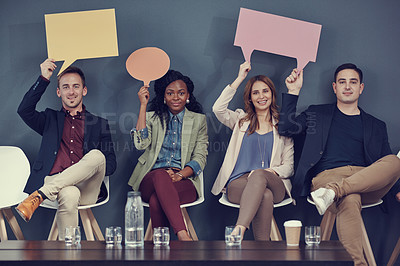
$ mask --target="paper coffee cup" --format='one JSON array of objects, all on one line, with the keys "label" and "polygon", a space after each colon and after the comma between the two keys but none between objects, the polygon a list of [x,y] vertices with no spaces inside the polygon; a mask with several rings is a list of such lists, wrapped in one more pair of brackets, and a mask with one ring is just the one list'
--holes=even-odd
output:
[{"label": "paper coffee cup", "polygon": [[297,220],[289,220],[284,223],[286,238],[287,247],[288,246],[297,246],[299,245],[300,235],[302,225],[301,221]]}]

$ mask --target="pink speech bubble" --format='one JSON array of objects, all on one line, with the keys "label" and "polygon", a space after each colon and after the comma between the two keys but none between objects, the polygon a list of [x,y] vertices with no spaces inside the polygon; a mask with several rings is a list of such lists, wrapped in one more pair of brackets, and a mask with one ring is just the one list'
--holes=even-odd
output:
[{"label": "pink speech bubble", "polygon": [[300,71],[307,65],[309,61],[315,62],[319,43],[321,29],[321,25],[271,14],[252,10],[240,7],[240,11],[234,44],[236,46],[240,46],[244,55],[246,61],[250,62],[250,58],[253,50],[258,50],[286,56],[297,58],[297,67]]},{"label": "pink speech bubble", "polygon": [[136,79],[143,81],[145,85],[149,85],[150,81],[158,79],[166,74],[170,66],[170,61],[169,57],[166,52],[159,48],[155,47],[145,47],[135,51],[130,55],[126,61],[126,67],[129,74]]}]

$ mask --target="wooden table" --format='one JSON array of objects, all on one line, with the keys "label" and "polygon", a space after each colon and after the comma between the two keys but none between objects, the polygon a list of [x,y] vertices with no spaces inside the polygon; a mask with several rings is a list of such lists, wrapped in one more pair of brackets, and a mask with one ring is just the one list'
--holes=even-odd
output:
[{"label": "wooden table", "polygon": [[226,247],[224,241],[209,241],[187,242],[172,241],[169,247],[156,247],[150,242],[145,242],[144,248],[132,248],[121,246],[107,247],[104,242],[96,241],[82,241],[80,247],[67,247],[62,241],[19,241],[15,240],[0,242],[0,265],[37,265],[44,266],[49,265],[53,266],[64,265],[134,265],[178,265],[188,265],[193,266],[202,265],[227,265],[231,266],[238,265],[319,265],[354,265],[349,255],[338,241],[324,241],[319,246],[311,247],[307,246],[302,242],[298,248],[287,247],[284,241],[274,242],[243,241],[241,247]]}]

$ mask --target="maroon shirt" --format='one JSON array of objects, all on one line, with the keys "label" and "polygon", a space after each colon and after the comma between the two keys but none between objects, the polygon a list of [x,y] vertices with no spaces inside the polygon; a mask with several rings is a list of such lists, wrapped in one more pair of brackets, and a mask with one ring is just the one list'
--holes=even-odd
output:
[{"label": "maroon shirt", "polygon": [[77,115],[71,116],[69,111],[62,108],[65,113],[65,117],[62,138],[55,162],[51,171],[49,175],[57,174],[57,173],[61,172],[72,165],[78,162],[83,156],[84,130],[84,118],[85,106],[83,106],[82,112],[77,112]]}]

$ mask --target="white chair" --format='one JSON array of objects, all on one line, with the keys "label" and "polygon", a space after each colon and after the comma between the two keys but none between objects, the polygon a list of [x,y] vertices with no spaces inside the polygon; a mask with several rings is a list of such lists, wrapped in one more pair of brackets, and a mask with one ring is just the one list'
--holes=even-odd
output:
[{"label": "white chair", "polygon": [[[204,200],[204,185],[203,172],[199,175],[200,183],[200,187],[201,195],[196,201],[189,203],[180,205],[181,210],[184,221],[188,232],[190,237],[195,241],[199,241],[195,230],[189,215],[186,209],[188,207],[194,206],[200,204],[205,201]],[[146,231],[144,239],[146,241],[151,241],[153,238],[153,230],[151,220],[151,218],[150,218]],[[143,206],[148,207],[149,207],[149,203],[143,202]]]},{"label": "white chair", "polygon": [[[104,176],[104,183],[106,187],[107,191],[107,197],[100,202],[90,205],[82,205],[78,207],[79,214],[81,219],[85,234],[88,241],[94,241],[96,237],[96,239],[100,241],[104,241],[104,237],[94,216],[92,212],[91,208],[97,207],[103,205],[109,201],[110,191],[109,186],[109,176]],[[47,240],[57,240],[59,233],[56,220],[56,215],[55,215],[51,229]],[[58,201],[51,201],[47,199],[39,206],[46,208],[54,209],[58,209]]]},{"label": "white chair", "polygon": [[[323,216],[320,226],[321,228],[321,240],[326,241],[330,240],[333,228],[336,218],[336,214],[335,214],[327,210]],[[376,265],[374,256],[365,227],[364,223],[361,219],[361,226],[363,235],[363,251],[369,266]],[[362,209],[368,208],[372,207],[377,206],[384,202],[381,198],[379,201],[375,203],[362,205]],[[312,204],[315,205],[311,197],[307,197],[307,201]]]},{"label": "white chair", "polygon": [[[279,231],[279,229],[276,223],[274,216],[272,216],[270,239],[273,241],[282,241],[282,237]],[[224,192],[219,200],[220,203],[227,206],[236,208],[240,208],[240,205],[238,204],[233,203],[229,201],[227,196],[225,192]],[[291,198],[287,198],[282,201],[276,204],[274,204],[274,209],[283,206],[291,204],[294,200]]]},{"label": "white chair", "polygon": [[[399,255],[400,251],[400,236],[393,251],[390,258],[388,263],[387,266],[393,266],[396,261]],[[400,158],[400,150],[396,156]]]},{"label": "white chair", "polygon": [[8,240],[5,224],[4,215],[10,226],[14,234],[18,240],[24,240],[24,237],[15,217],[11,209],[11,207],[20,203],[29,195],[23,191],[30,174],[30,165],[28,160],[24,153],[20,148],[11,146],[0,146],[0,184],[1,182],[0,191],[0,240],[3,241]]}]

